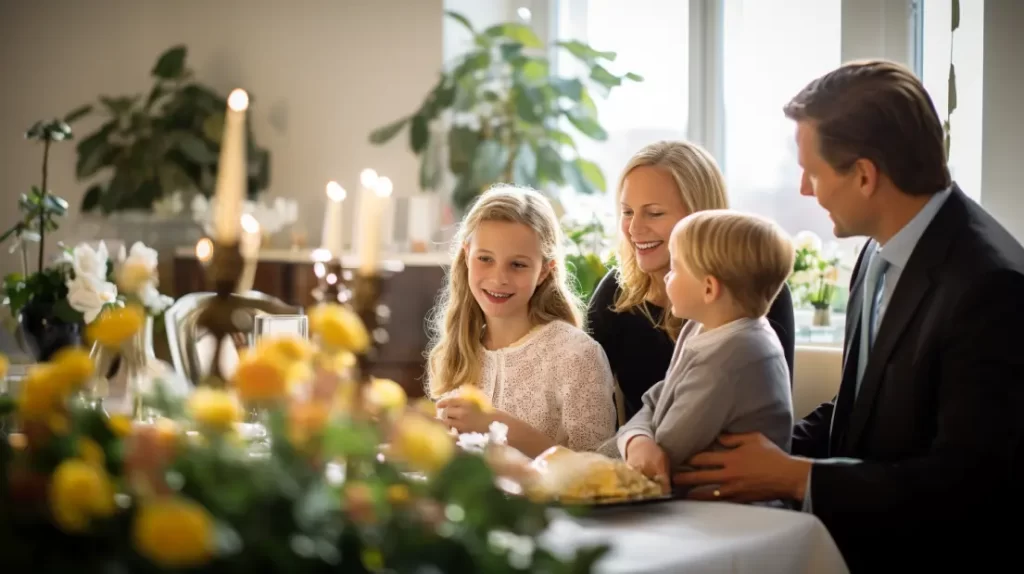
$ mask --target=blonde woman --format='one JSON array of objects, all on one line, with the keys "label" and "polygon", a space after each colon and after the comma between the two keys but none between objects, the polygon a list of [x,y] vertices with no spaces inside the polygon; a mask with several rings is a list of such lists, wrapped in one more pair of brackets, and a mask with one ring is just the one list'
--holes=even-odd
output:
[{"label": "blonde woman", "polygon": [[[508,444],[532,458],[555,444],[579,451],[593,450],[614,435],[613,378],[603,349],[581,329],[581,305],[567,286],[561,230],[550,202],[536,191],[509,186],[498,186],[483,194],[468,213],[457,236],[448,282],[437,308],[433,328],[434,342],[428,356],[428,395],[437,400],[441,419],[458,432],[486,432],[491,422],[500,421],[508,426]],[[461,395],[467,386],[483,393],[494,409],[480,409],[473,397]]]},{"label": "blonde woman", "polygon": [[[602,280],[591,299],[588,314],[588,328],[605,351],[622,394],[623,421],[631,418],[642,408],[642,395],[665,376],[684,320],[666,312],[665,278],[670,266],[668,240],[675,225],[689,214],[704,210],[728,208],[724,179],[714,159],[701,146],[681,141],[661,141],[642,148],[629,161],[620,180],[616,198],[620,211],[619,266]],[[780,339],[788,366],[792,374],[795,330],[792,301],[788,286],[784,285],[766,315],[769,323]]]}]

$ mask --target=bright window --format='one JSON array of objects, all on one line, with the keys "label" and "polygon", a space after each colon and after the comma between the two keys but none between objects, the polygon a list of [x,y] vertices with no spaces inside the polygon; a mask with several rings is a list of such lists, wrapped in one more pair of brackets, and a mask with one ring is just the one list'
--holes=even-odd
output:
[{"label": "bright window", "polygon": [[951,141],[949,163],[952,176],[966,194],[977,200],[981,199],[982,147],[982,125],[984,10],[984,0],[960,0],[960,27],[951,35],[952,0],[919,0],[922,9],[921,52],[920,57],[922,65],[921,77],[941,118],[946,120],[948,112],[948,78],[951,55],[956,70],[957,106],[951,117]]}]

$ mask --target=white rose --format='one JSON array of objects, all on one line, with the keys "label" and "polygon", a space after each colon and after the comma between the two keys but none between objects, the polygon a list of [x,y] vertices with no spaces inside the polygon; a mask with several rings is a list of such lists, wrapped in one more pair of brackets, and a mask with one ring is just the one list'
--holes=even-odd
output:
[{"label": "white rose", "polygon": [[162,312],[174,302],[173,298],[163,295],[159,292],[154,284],[150,283],[142,288],[137,294],[142,303],[152,315],[157,315]]},{"label": "white rose", "polygon": [[75,247],[72,254],[72,264],[76,277],[82,276],[94,279],[98,281],[105,281],[107,274],[107,268],[109,256],[105,243],[101,241],[96,249],[85,243],[80,244]]},{"label": "white rose", "polygon": [[801,231],[794,237],[794,245],[797,250],[805,248],[808,248],[814,251],[820,251],[822,248],[822,241],[815,233],[808,231]]},{"label": "white rose", "polygon": [[66,283],[68,290],[68,301],[70,306],[77,311],[83,313],[86,323],[91,323],[98,315],[104,306],[116,302],[117,288],[113,283],[96,279],[84,274],[77,274],[75,278]]}]

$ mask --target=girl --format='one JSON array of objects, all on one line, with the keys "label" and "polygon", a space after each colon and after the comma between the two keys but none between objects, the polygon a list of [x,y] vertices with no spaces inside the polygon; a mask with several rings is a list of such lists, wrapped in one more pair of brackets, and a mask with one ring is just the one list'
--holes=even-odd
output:
[{"label": "girl", "polygon": [[[508,444],[532,458],[555,444],[574,450],[594,450],[614,434],[613,380],[607,359],[601,347],[582,330],[579,300],[567,288],[560,226],[551,204],[537,191],[499,184],[481,196],[468,213],[453,244],[455,249],[447,286],[435,311],[432,348],[428,356],[428,395],[438,400],[441,419],[458,432],[486,432],[492,420],[508,425]],[[471,397],[459,397],[462,385],[476,386],[494,407],[481,409]]]}]

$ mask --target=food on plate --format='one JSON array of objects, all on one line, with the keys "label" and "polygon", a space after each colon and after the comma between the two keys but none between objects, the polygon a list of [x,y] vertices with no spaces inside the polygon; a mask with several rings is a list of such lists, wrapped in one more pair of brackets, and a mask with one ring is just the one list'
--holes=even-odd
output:
[{"label": "food on plate", "polygon": [[593,503],[612,502],[661,496],[663,493],[660,486],[620,460],[614,459],[594,452],[575,452],[560,446],[555,446],[536,457],[530,465],[535,471],[535,479],[523,485],[527,493],[531,498],[555,500],[566,503]]}]

